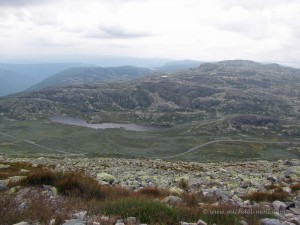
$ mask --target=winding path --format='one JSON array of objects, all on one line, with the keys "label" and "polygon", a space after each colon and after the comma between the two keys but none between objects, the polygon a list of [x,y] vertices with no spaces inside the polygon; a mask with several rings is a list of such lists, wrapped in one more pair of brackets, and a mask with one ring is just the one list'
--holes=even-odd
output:
[{"label": "winding path", "polygon": [[266,141],[262,141],[256,140],[258,141],[252,140],[253,141],[249,140],[250,141],[244,140],[238,140],[225,139],[221,140],[216,140],[208,142],[205,143],[192,148],[184,152],[170,156],[160,157],[162,159],[168,159],[173,158],[187,154],[196,150],[200,149],[204,147],[215,143],[228,142],[232,142],[249,143],[267,144],[293,144],[300,145],[300,142],[276,142]]},{"label": "winding path", "polygon": [[66,154],[73,155],[83,155],[83,153],[79,154],[76,154],[69,152],[61,150],[58,150],[44,146],[41,145],[34,142],[30,140],[25,139],[17,137],[1,132],[0,133],[1,135],[9,137],[13,139],[19,140],[33,145],[44,149],[50,151]]}]

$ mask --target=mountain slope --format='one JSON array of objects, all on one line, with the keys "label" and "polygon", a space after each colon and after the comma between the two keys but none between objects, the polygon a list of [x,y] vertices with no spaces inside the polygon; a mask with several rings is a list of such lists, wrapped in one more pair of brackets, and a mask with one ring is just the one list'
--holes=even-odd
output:
[{"label": "mountain slope", "polygon": [[147,74],[151,72],[149,69],[130,66],[123,66],[119,67],[96,67],[74,68],[70,68],[56,74],[52,76],[47,78],[39,83],[30,88],[29,90],[34,90],[39,89],[50,86],[54,86],[61,85],[59,86],[69,85],[91,84],[106,80],[123,79],[130,79],[142,76]]},{"label": "mountain slope", "polygon": [[176,125],[188,122],[221,118],[234,115],[238,116],[234,124],[247,123],[251,125],[272,123],[279,121],[284,121],[289,123],[298,119],[300,112],[300,70],[283,67],[275,64],[265,65],[249,61],[224,61],[217,63],[209,63],[203,64],[197,69],[170,74],[157,74],[132,81],[109,83],[94,85],[80,85],[64,87],[57,86],[11,97],[0,99],[0,112],[8,112],[10,116],[19,119],[31,119],[39,115],[49,116],[47,115],[66,113],[72,115],[81,115],[94,122],[113,121],[137,121],[151,123]]},{"label": "mountain slope", "polygon": [[46,77],[70,67],[79,66],[79,64],[70,63],[66,64],[60,64],[0,64],[0,96],[4,96],[10,94],[20,92],[28,88],[46,78]]},{"label": "mountain slope", "polygon": [[172,61],[165,64],[161,67],[156,68],[160,71],[167,72],[175,72],[181,70],[186,70],[192,68],[196,68],[200,66],[200,65],[204,63],[205,62],[193,60],[179,60],[177,61]]}]

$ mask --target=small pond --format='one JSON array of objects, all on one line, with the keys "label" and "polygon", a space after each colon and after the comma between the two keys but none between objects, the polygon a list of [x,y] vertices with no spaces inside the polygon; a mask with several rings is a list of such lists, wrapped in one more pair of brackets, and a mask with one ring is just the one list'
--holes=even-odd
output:
[{"label": "small pond", "polygon": [[84,120],[67,116],[56,115],[58,116],[52,116],[50,117],[50,121],[57,123],[59,123],[69,125],[81,126],[96,129],[101,129],[118,128],[122,128],[126,130],[135,131],[155,131],[164,129],[163,127],[155,126],[138,125],[136,124],[131,123],[127,124],[114,123],[110,123],[92,124],[88,123]]}]

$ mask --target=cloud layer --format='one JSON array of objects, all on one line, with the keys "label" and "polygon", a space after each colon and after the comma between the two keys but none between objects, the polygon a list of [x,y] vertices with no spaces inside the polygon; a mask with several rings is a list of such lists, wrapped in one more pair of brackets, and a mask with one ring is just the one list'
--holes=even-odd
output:
[{"label": "cloud layer", "polygon": [[300,65],[299,55],[300,51],[300,2],[296,0],[251,0],[213,0],[209,1],[189,0],[78,0],[71,1],[62,0],[2,0],[0,4],[0,41],[1,55],[9,57],[22,55],[37,56],[41,55],[45,56],[66,55],[74,54],[81,55],[112,55],[142,57],[159,57],[183,59],[188,58],[203,60],[242,59],[249,59],[259,61],[269,61],[296,65]]}]

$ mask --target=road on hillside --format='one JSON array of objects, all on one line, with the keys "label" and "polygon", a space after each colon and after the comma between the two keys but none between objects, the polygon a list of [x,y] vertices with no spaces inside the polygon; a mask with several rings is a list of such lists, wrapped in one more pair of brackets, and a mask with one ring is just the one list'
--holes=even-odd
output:
[{"label": "road on hillside", "polygon": [[81,154],[76,154],[69,152],[66,151],[53,149],[45,146],[43,146],[34,142],[30,140],[25,139],[17,137],[1,132],[0,133],[1,135],[12,138],[13,139],[19,140],[33,145],[46,150],[60,153],[72,155],[83,155]]},{"label": "road on hillside", "polygon": [[162,159],[168,159],[173,158],[184,155],[189,153],[207,146],[212,144],[224,142],[233,142],[246,143],[250,143],[267,144],[293,144],[300,145],[300,143],[298,142],[274,142],[268,141],[250,140],[238,140],[225,139],[221,140],[216,140],[208,142],[205,143],[192,148],[184,152],[170,156],[160,157]]}]

